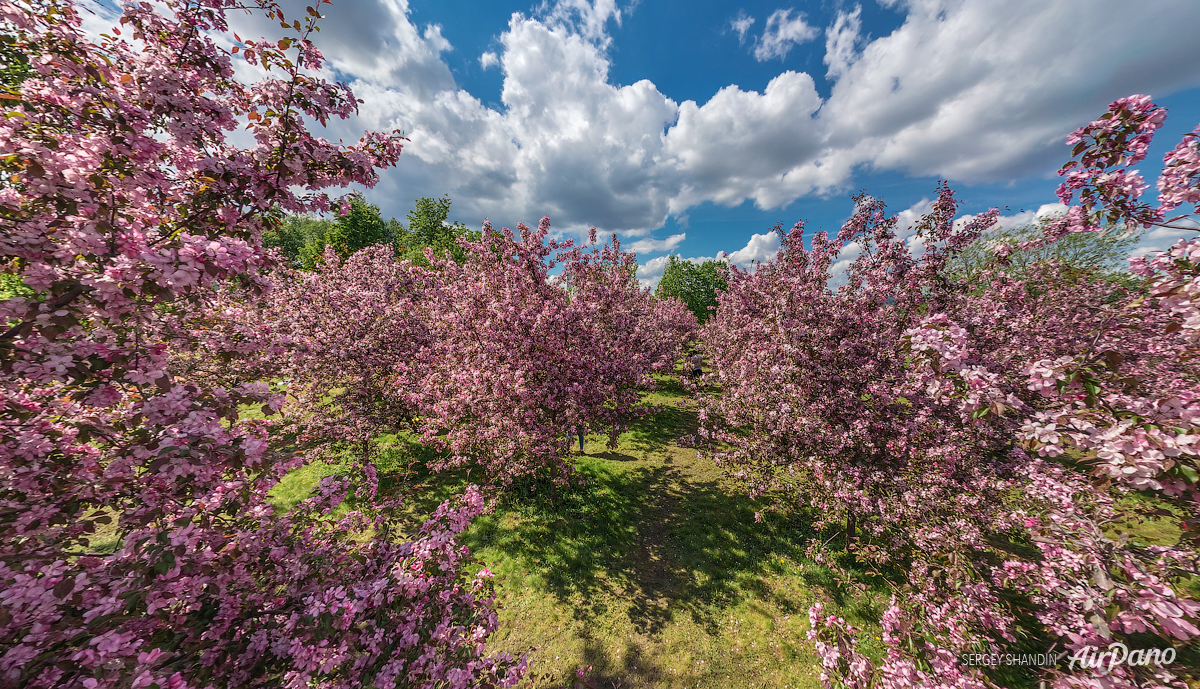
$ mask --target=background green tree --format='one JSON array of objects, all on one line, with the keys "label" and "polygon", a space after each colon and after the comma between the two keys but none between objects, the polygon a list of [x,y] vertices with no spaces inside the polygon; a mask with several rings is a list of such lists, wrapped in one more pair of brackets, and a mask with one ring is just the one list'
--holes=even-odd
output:
[{"label": "background green tree", "polygon": [[[1005,271],[1014,278],[1023,280],[1028,278],[1033,265],[1049,261],[1058,261],[1069,269],[1068,273],[1080,278],[1099,278],[1128,287],[1135,287],[1142,281],[1127,271],[1129,254],[1141,239],[1141,233],[1114,228],[1106,232],[1092,232],[1072,233],[1044,246],[1012,253]],[[1011,228],[1006,228],[986,233],[954,257],[946,266],[950,275],[972,281],[993,261],[995,248],[1001,245],[1013,246],[1019,243],[1036,240],[1043,236],[1043,228],[1040,222]]]},{"label": "background green tree", "polygon": [[337,254],[344,258],[364,248],[379,244],[393,244],[395,239],[394,229],[389,222],[382,220],[378,206],[367,203],[363,197],[356,195],[351,199],[350,207],[347,213],[337,217],[328,226],[323,235],[315,233],[309,235],[304,246],[300,250],[300,260],[305,267],[311,268],[319,261],[327,246],[332,246]]},{"label": "background green tree", "polygon": [[277,230],[264,233],[264,246],[276,247],[297,266],[310,269],[318,263],[327,246],[332,246],[339,256],[345,257],[369,246],[380,244],[394,244],[400,225],[395,219],[383,220],[379,207],[369,203],[359,194],[351,198],[348,214],[331,219],[325,219],[309,216],[286,216]]},{"label": "background green tree", "polygon": [[399,226],[396,238],[397,251],[400,256],[417,264],[427,266],[428,262],[424,254],[425,247],[431,247],[435,254],[440,257],[448,250],[454,261],[461,264],[467,257],[467,252],[457,243],[457,239],[464,238],[470,241],[479,241],[482,232],[475,230],[471,230],[461,222],[448,223],[447,219],[452,201],[445,195],[439,199],[424,197],[416,200],[414,209],[407,214],[408,227]]},{"label": "background green tree", "polygon": [[711,314],[708,307],[717,305],[717,290],[724,290],[727,286],[725,275],[726,265],[723,261],[710,260],[697,264],[683,260],[673,255],[668,257],[668,264],[655,294],[661,297],[679,297],[693,313],[701,324],[705,323]]},{"label": "background green tree", "polygon": [[278,248],[296,267],[311,269],[318,263],[327,246],[332,245],[337,253],[344,257],[368,246],[384,243],[394,246],[399,257],[424,266],[430,265],[423,252],[426,247],[432,248],[437,256],[442,256],[447,250],[456,262],[461,263],[467,259],[467,253],[455,240],[462,238],[477,242],[481,236],[480,231],[470,229],[461,222],[447,223],[451,200],[448,196],[437,198],[424,197],[414,201],[414,209],[407,213],[407,227],[395,218],[383,219],[379,208],[357,195],[351,201],[349,212],[334,219],[300,215],[285,215],[277,229],[264,233],[264,246]]},{"label": "background green tree", "polygon": [[269,248],[278,248],[297,267],[302,267],[301,250],[311,243],[322,242],[334,221],[306,215],[286,215],[277,230],[264,232],[264,245]]},{"label": "background green tree", "polygon": [[25,54],[15,47],[16,39],[11,35],[0,35],[0,92],[15,94],[21,84],[31,73],[28,60]]}]

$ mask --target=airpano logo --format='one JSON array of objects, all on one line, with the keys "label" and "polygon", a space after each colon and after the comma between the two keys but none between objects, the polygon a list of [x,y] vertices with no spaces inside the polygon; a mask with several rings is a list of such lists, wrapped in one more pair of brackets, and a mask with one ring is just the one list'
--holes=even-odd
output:
[{"label": "airpano logo", "polygon": [[1123,643],[1112,643],[1106,650],[1101,651],[1100,647],[1088,646],[1081,648],[1070,657],[1069,668],[1073,670],[1078,666],[1083,669],[1110,671],[1119,665],[1124,664],[1132,667],[1153,665],[1162,668],[1174,662],[1176,658],[1175,648],[1157,649],[1137,649],[1130,651]]}]

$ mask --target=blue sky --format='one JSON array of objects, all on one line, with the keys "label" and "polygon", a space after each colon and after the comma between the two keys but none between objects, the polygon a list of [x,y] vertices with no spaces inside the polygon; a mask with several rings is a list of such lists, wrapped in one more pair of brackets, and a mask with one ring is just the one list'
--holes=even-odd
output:
[{"label": "blue sky", "polygon": [[[1161,156],[1200,121],[1200,45],[1193,40],[1200,13],[1196,0],[1147,0],[1135,7],[1125,0],[867,0],[856,2],[737,2],[654,0],[524,0],[334,0],[318,40],[337,78],[348,80],[363,101],[359,117],[332,133],[352,139],[364,128],[402,128],[412,139],[399,163],[367,197],[387,214],[402,218],[418,196],[452,196],[452,218],[476,228],[486,216],[499,226],[549,216],[556,231],[577,237],[592,223],[638,249],[644,283],[654,283],[669,252],[692,258],[729,253],[739,262],[768,258],[778,243],[767,231],[778,222],[835,230],[851,211],[850,193],[860,189],[884,198],[892,210],[912,216],[931,197],[938,179],[948,179],[970,214],[999,205],[1015,223],[1054,201],[1055,171],[1066,159],[1065,136],[1124,94],[1150,93],[1172,113],[1142,171],[1153,183]],[[1142,251],[1170,244],[1176,235],[1160,232],[1146,238]]]}]

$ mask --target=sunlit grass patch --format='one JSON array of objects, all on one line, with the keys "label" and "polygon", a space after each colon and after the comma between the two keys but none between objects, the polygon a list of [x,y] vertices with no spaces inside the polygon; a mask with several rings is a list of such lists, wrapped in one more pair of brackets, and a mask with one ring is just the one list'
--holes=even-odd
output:
[{"label": "sunlit grass patch", "polygon": [[[753,515],[765,508],[737,491],[720,469],[674,441],[695,431],[697,419],[689,398],[676,381],[662,377],[659,388],[643,395],[653,412],[634,422],[611,449],[604,434],[587,435],[583,453],[574,452],[577,484],[551,492],[546,481],[526,480],[499,494],[494,512],[477,518],[463,538],[473,553],[499,577],[500,629],[489,639],[489,651],[529,652],[534,675],[528,685],[543,688],[564,686],[577,669],[590,665],[604,687],[818,687],[817,661],[807,637],[807,607],[817,601],[868,631],[862,648],[877,658],[883,653],[876,622],[887,599],[881,584],[855,568],[847,553],[832,553],[862,585],[862,591],[847,589],[827,567],[808,560],[804,553],[810,539],[832,535],[814,533],[805,514],[766,514],[759,524]],[[402,522],[413,531],[440,502],[457,494],[470,479],[465,472],[430,475],[420,454],[427,451],[408,438],[393,436],[378,439],[378,463],[384,485],[404,493]],[[293,472],[271,495],[279,507],[296,503],[334,466],[315,464]]]}]

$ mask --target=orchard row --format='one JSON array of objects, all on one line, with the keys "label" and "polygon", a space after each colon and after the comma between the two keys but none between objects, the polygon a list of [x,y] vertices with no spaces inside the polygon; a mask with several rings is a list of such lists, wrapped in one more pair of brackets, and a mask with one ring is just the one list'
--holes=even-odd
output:
[{"label": "orchard row", "polygon": [[[529,476],[560,485],[571,480],[570,439],[585,431],[621,432],[655,372],[671,371],[697,324],[687,305],[638,289],[633,255],[592,235],[583,247],[549,238],[549,226],[483,232],[417,258],[380,245],[341,257],[331,248],[299,270],[262,246],[280,215],[351,209],[320,190],[355,183],[370,187],[401,152],[400,134],[368,133],[356,146],[331,145],[307,127],[352,115],[358,103],[347,87],[315,78],[324,58],[310,40],[320,12],[289,19],[270,1],[256,4],[287,36],[220,46],[228,4],[219,0],[128,6],[114,35],[89,39],[70,1],[0,0],[5,114],[0,124],[0,252],[17,291],[0,302],[0,532],[0,687],[515,686],[527,672],[525,660],[483,651],[497,625],[493,583],[456,540],[495,492]],[[858,631],[814,605],[811,633],[830,685],[984,687],[1003,680],[993,669],[962,663],[973,654],[1044,653],[1051,643],[1082,656],[1118,641],[1128,649],[1171,648],[1182,662],[1043,670],[1057,686],[1176,686],[1193,675],[1200,603],[1196,602],[1200,412],[1196,369],[1200,241],[1133,263],[1140,281],[1113,282],[1059,262],[1019,260],[1071,235],[1177,223],[1167,213],[1200,200],[1200,147],[1192,134],[1167,156],[1156,208],[1140,200],[1146,186],[1134,170],[1166,113],[1141,95],[1117,101],[1104,117],[1076,132],[1060,196],[1071,208],[1036,239],[998,248],[969,274],[948,267],[994,223],[996,211],[956,223],[957,203],[945,187],[910,242],[878,200],[865,196],[835,239],[793,228],[777,258],[750,273],[730,267],[699,341],[714,366],[700,388],[700,448],[775,510],[804,510],[896,588],[882,621],[886,655],[875,660],[856,650]],[[377,438],[402,433],[434,451],[429,470],[467,469],[480,484],[437,510],[412,541],[398,536],[400,493],[376,471]],[[344,467],[293,509],[277,515],[268,494],[289,471],[327,459]],[[1120,524],[1145,515],[1168,521],[1182,535],[1172,544],[1147,545],[1115,534]],[[95,533],[113,523],[120,541],[111,553],[92,548]],[[851,245],[860,251],[836,289],[831,268]],[[234,60],[246,60],[263,78],[235,77]],[[234,144],[238,127],[248,128],[253,144]]]}]

